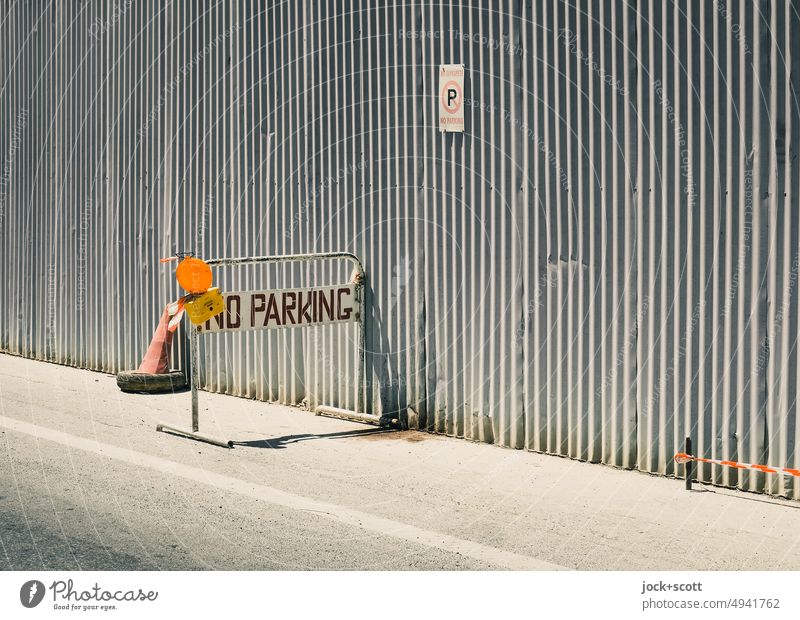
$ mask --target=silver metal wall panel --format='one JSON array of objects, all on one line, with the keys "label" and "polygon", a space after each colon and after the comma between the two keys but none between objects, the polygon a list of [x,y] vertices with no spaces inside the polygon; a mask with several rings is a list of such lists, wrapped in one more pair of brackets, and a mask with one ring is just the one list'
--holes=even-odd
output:
[{"label": "silver metal wall panel", "polygon": [[[8,2],[0,6],[0,349],[29,357],[111,372],[137,366],[164,304],[179,294],[171,272],[157,261],[177,249],[195,249],[204,257],[347,250],[361,257],[367,272],[366,404],[371,413],[408,413],[411,423],[429,431],[670,475],[686,434],[704,456],[797,467],[798,271],[800,267],[798,6],[791,1],[746,0],[693,3],[583,0],[376,3],[360,1],[202,2]],[[354,326],[204,336],[201,375],[207,389],[269,401],[358,406]],[[217,269],[216,280],[226,290],[329,283],[350,278],[347,266],[325,262],[310,266]],[[466,65],[464,134],[438,132],[437,71],[442,63]],[[699,475],[717,484],[800,497],[800,483],[705,465]],[[174,354],[177,366],[187,361],[182,337]]]},{"label": "silver metal wall panel", "polygon": [[[797,273],[797,199],[789,189],[797,146],[797,93],[788,31],[797,25],[797,7],[787,3],[694,3],[685,11],[671,4],[647,3],[638,15],[643,62],[638,71],[638,146],[644,159],[635,182],[639,190],[639,325],[637,351],[638,468],[670,475],[676,469],[670,458],[687,434],[693,437],[697,452],[718,459],[796,466],[797,427],[796,396],[797,294],[792,283]],[[798,483],[753,473],[702,465],[699,472],[703,480],[749,489],[797,495]]]}]

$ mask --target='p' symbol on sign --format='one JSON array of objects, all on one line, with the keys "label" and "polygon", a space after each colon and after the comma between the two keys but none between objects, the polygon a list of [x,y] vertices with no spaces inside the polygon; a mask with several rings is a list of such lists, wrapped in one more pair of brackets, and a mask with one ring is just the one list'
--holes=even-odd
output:
[{"label": "'p' symbol on sign", "polygon": [[439,121],[440,131],[449,132],[464,132],[464,65],[442,65],[440,69],[439,92]]},{"label": "'p' symbol on sign", "polygon": [[445,105],[446,110],[451,113],[456,113],[460,106],[460,101],[461,99],[459,90],[457,85],[455,82],[451,82],[446,89],[446,97],[447,99]]}]

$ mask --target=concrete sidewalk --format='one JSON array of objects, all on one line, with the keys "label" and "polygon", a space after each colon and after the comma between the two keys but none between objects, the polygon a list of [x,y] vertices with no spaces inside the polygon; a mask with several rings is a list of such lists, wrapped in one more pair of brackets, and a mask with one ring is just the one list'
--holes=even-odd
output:
[{"label": "concrete sidewalk", "polygon": [[708,487],[688,494],[681,481],[415,432],[395,432],[315,416],[302,410],[201,392],[201,429],[239,442],[231,451],[153,431],[157,421],[188,425],[190,393],[145,396],[119,393],[114,377],[0,354],[0,569],[471,569],[490,568],[651,569],[800,569],[800,503]]}]

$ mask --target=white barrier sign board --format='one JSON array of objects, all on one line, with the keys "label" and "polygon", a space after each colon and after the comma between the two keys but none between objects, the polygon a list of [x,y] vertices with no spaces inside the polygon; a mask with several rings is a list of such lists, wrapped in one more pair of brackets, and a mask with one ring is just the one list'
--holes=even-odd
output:
[{"label": "white barrier sign board", "polygon": [[197,327],[198,332],[203,333],[238,331],[319,325],[344,322],[353,322],[359,320],[359,305],[356,299],[356,284],[349,284],[324,287],[259,291],[232,292],[223,294],[225,311]]}]

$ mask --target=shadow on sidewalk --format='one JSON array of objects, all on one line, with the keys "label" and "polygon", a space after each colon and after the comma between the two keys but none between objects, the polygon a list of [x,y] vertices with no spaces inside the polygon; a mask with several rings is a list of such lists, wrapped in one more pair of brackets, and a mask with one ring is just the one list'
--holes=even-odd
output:
[{"label": "shadow on sidewalk", "polygon": [[726,489],[718,488],[713,488],[701,487],[699,488],[693,488],[689,493],[711,493],[716,495],[749,501],[774,505],[775,506],[796,509],[800,509],[800,504],[791,499],[778,496],[772,497],[767,495],[763,499],[758,497],[752,497],[741,494],[749,492],[735,493],[728,493],[722,492]]},{"label": "shadow on sidewalk", "polygon": [[385,428],[370,429],[346,431],[322,434],[314,434],[310,433],[291,435],[273,438],[238,442],[234,442],[234,446],[239,446],[256,448],[279,449],[285,449],[288,444],[304,441],[321,439],[321,440],[345,438],[379,434],[394,433],[399,432],[395,429]]}]

